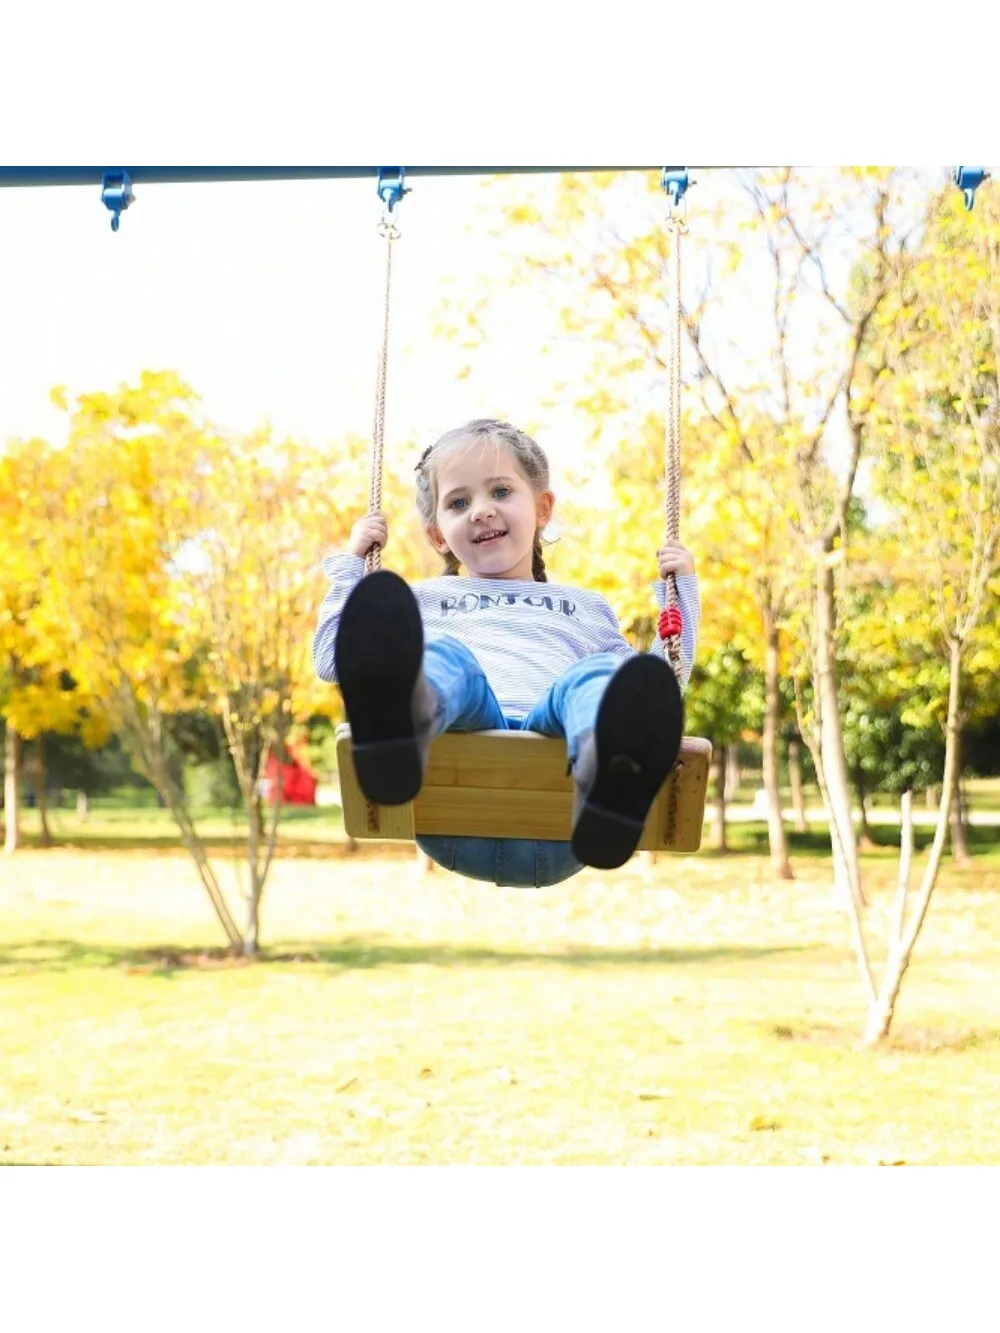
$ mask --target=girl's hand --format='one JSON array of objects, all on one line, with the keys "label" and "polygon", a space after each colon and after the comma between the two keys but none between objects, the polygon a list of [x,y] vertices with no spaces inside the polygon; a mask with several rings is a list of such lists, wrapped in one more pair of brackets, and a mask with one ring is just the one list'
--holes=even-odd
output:
[{"label": "girl's hand", "polygon": [[695,570],[694,561],[690,552],[678,542],[666,542],[657,552],[657,558],[661,578],[666,579],[669,574],[693,574]]},{"label": "girl's hand", "polygon": [[388,538],[387,521],[380,512],[370,512],[353,525],[347,545],[347,551],[363,559],[373,547],[385,548]]}]

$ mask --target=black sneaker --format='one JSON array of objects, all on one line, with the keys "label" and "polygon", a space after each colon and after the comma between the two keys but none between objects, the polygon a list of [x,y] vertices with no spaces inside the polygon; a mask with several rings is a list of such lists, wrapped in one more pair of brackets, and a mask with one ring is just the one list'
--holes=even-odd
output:
[{"label": "black sneaker", "polygon": [[593,732],[582,740],[573,771],[576,786],[571,847],[578,860],[594,868],[613,869],[625,864],[636,850],[650,808],[677,760],[684,731],[684,701],[673,670],[663,659],[650,653],[629,658],[613,675],[601,700]]},{"label": "black sneaker", "polygon": [[358,782],[367,801],[388,806],[407,804],[418,795],[425,771],[436,704],[435,695],[423,676],[423,627],[416,599],[404,580],[390,571],[378,570],[364,577],[349,595],[342,612],[335,644],[335,668],[352,734],[352,753]]}]

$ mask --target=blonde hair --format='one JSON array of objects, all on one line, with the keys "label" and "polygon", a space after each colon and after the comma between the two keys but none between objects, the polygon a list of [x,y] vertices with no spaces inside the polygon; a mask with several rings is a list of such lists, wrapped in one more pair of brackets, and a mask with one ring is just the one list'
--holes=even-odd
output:
[{"label": "blonde hair", "polygon": [[[536,441],[510,423],[495,419],[481,418],[447,432],[425,450],[416,466],[416,505],[424,528],[431,526],[435,520],[438,497],[436,465],[447,450],[472,440],[488,441],[509,450],[536,496],[548,489],[550,478],[548,458]],[[535,581],[546,582],[547,578],[539,529],[535,534],[532,552],[532,576]],[[446,575],[459,574],[460,562],[450,550],[443,554]]]}]

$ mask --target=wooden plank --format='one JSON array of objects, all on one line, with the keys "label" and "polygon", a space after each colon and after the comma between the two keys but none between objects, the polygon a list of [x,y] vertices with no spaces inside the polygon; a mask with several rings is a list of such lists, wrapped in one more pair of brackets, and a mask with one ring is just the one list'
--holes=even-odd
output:
[{"label": "wooden plank", "polygon": [[347,726],[339,726],[336,733],[336,747],[344,825],[347,834],[356,839],[374,839],[388,841],[412,841],[415,835],[412,803],[396,807],[378,806],[368,802],[358,786],[350,751],[350,732]]},{"label": "wooden plank", "polygon": [[528,732],[495,730],[472,733],[447,733],[437,739],[432,747],[425,780],[428,785],[504,789],[514,786],[537,790],[572,791],[572,778],[566,772],[567,762],[565,741]]},{"label": "wooden plank", "polygon": [[484,837],[567,840],[570,832],[571,796],[562,792],[531,790],[509,790],[502,793],[495,789],[471,787],[467,788],[435,787],[425,784],[414,803],[415,826],[418,833]]},{"label": "wooden plank", "polygon": [[[423,788],[412,805],[391,808],[370,806],[358,788],[351,759],[349,728],[341,725],[336,734],[345,828],[349,835],[359,839],[406,840],[418,833],[465,836],[567,840],[571,825],[573,784],[566,772],[565,742],[524,732],[450,733],[434,741]],[[644,850],[692,852],[700,847],[712,746],[701,738],[685,738],[678,763],[650,811],[639,847]]]},{"label": "wooden plank", "polygon": [[[685,738],[677,764],[660,793],[647,821],[639,849],[679,852],[695,852],[700,848],[703,830],[704,814],[712,750],[711,743],[700,738]],[[672,804],[676,790],[676,804]]]}]

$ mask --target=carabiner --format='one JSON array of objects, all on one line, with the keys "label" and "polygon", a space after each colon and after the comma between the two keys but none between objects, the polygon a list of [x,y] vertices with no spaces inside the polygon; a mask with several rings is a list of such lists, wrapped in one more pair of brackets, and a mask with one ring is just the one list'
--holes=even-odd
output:
[{"label": "carabiner", "polygon": [[104,172],[102,179],[102,201],[112,213],[111,226],[116,233],[119,228],[121,213],[127,209],[134,200],[131,181],[128,173],[123,170]]},{"label": "carabiner", "polygon": [[689,186],[694,183],[689,177],[687,169],[675,169],[664,167],[661,173],[661,185],[670,198],[672,210],[676,211],[679,207]]},{"label": "carabiner", "polygon": [[984,167],[975,167],[959,166],[954,169],[953,176],[954,182],[963,193],[966,210],[971,211],[974,205],[975,191],[984,180],[989,178],[989,173]]},{"label": "carabiner", "polygon": [[377,172],[377,191],[383,203],[384,209],[384,215],[387,220],[404,195],[410,191],[410,187],[405,185],[405,171],[403,167],[388,168],[378,167]]}]

